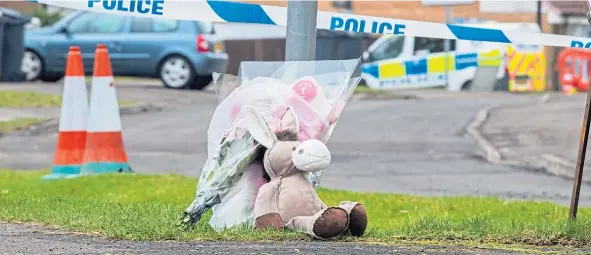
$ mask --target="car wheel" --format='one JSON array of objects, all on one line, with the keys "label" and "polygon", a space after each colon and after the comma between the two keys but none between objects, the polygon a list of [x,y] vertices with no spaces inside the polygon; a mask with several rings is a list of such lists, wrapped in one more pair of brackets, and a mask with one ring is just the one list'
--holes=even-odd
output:
[{"label": "car wheel", "polygon": [[213,79],[212,75],[206,75],[204,76],[196,76],[193,82],[190,86],[190,89],[195,90],[202,90],[208,86],[212,81]]},{"label": "car wheel", "polygon": [[174,56],[170,56],[165,59],[160,66],[159,71],[159,75],[165,87],[175,89],[182,89],[189,88],[194,81],[195,73],[191,65],[187,59],[181,56],[175,55]]},{"label": "car wheel", "polygon": [[41,75],[40,79],[45,82],[56,82],[60,80],[64,77],[64,74],[54,73],[45,73]]},{"label": "car wheel", "polygon": [[40,78],[42,71],[42,63],[41,59],[38,54],[32,51],[28,50],[24,51],[24,56],[22,61],[21,70],[25,75],[26,82],[27,81],[34,81]]}]

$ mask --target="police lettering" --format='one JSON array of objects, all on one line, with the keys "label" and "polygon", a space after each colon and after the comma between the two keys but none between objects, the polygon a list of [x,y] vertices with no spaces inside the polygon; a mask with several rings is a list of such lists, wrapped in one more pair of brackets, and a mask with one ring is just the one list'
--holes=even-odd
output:
[{"label": "police lettering", "polygon": [[579,41],[574,41],[574,39],[571,43],[571,47],[580,48],[591,48],[591,42],[589,42],[585,44],[584,43]]},{"label": "police lettering", "polygon": [[388,34],[403,35],[404,33],[403,29],[406,27],[404,24],[394,24],[386,22],[373,21],[370,26],[372,31],[366,31],[366,21],[352,18],[345,20],[339,17],[332,17],[331,19],[330,30],[337,30],[337,29],[350,32],[374,33],[383,34]]},{"label": "police lettering", "polygon": [[102,7],[107,10],[121,11],[128,12],[136,12],[144,14],[150,13],[156,15],[163,15],[163,6],[164,0],[88,0],[88,8],[94,8],[99,6],[99,4],[95,5],[95,3],[100,3],[102,2]]}]

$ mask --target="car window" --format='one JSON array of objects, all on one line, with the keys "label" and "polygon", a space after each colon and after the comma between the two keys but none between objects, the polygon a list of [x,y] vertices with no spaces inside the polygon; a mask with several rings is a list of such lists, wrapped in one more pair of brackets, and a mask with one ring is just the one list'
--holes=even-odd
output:
[{"label": "car window", "polygon": [[165,19],[154,19],[153,22],[153,26],[152,28],[153,32],[170,32],[175,31],[178,27],[179,21],[175,20]]},{"label": "car window", "polygon": [[371,53],[372,61],[376,61],[395,58],[399,56],[403,50],[405,38],[404,36],[394,36],[385,41],[376,47]]},{"label": "car window", "polygon": [[152,19],[150,18],[137,17],[133,17],[132,20],[131,27],[130,31],[135,33],[150,32],[152,31]]},{"label": "car window", "polygon": [[68,27],[68,31],[71,33],[115,33],[120,32],[124,22],[125,18],[124,16],[106,14],[94,13],[84,13],[86,14],[81,14],[81,16],[73,20]]},{"label": "car window", "polygon": [[131,29],[130,31],[134,33],[143,33],[154,32],[158,33],[167,32],[172,32],[177,30],[179,26],[179,21],[175,20],[163,19],[148,18],[140,17],[134,17],[132,20]]},{"label": "car window", "polygon": [[84,13],[72,19],[67,28],[69,33],[77,33],[86,32],[87,30],[88,24],[100,14],[97,13]]},{"label": "car window", "polygon": [[213,24],[211,23],[199,21],[197,21],[197,24],[199,31],[200,34],[213,34],[214,32]]}]

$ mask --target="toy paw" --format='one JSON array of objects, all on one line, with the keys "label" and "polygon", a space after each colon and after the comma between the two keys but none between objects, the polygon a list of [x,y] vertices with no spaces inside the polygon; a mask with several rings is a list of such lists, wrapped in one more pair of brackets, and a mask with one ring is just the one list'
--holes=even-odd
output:
[{"label": "toy paw", "polygon": [[271,228],[277,231],[282,231],[284,226],[283,225],[280,215],[276,213],[269,213],[264,215],[257,218],[255,222],[255,229],[261,230],[265,230],[266,229]]},{"label": "toy paw", "polygon": [[320,238],[331,238],[339,235],[345,231],[347,227],[348,220],[347,213],[344,209],[338,208],[329,208],[324,211],[319,219],[317,219],[313,227],[314,234]]},{"label": "toy paw", "polygon": [[367,213],[363,205],[359,204],[358,203],[351,211],[349,215],[350,216],[349,229],[350,232],[352,236],[359,236],[357,237],[363,236],[364,233],[368,224]]}]

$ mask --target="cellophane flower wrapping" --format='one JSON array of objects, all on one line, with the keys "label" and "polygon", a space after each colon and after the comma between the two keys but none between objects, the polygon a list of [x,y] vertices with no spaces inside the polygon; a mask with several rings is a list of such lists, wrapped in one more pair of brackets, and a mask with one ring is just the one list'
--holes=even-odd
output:
[{"label": "cellophane flower wrapping", "polygon": [[[359,63],[358,59],[346,60],[275,62],[242,62],[238,76],[216,73],[213,82],[219,103],[214,113],[207,133],[208,139],[208,157],[200,176],[195,199],[185,212],[185,222],[196,223],[207,210],[212,209],[213,215],[209,222],[211,227],[218,231],[222,229],[242,224],[253,225],[254,205],[259,187],[265,183],[262,173],[262,165],[254,162],[258,155],[260,145],[250,136],[242,109],[247,105],[256,108],[263,116],[271,128],[277,129],[281,117],[290,106],[294,109],[300,125],[299,140],[304,141],[311,138],[327,142],[343,110],[359,81],[360,77],[352,77]],[[308,178],[315,188],[322,171],[309,173]]]}]

